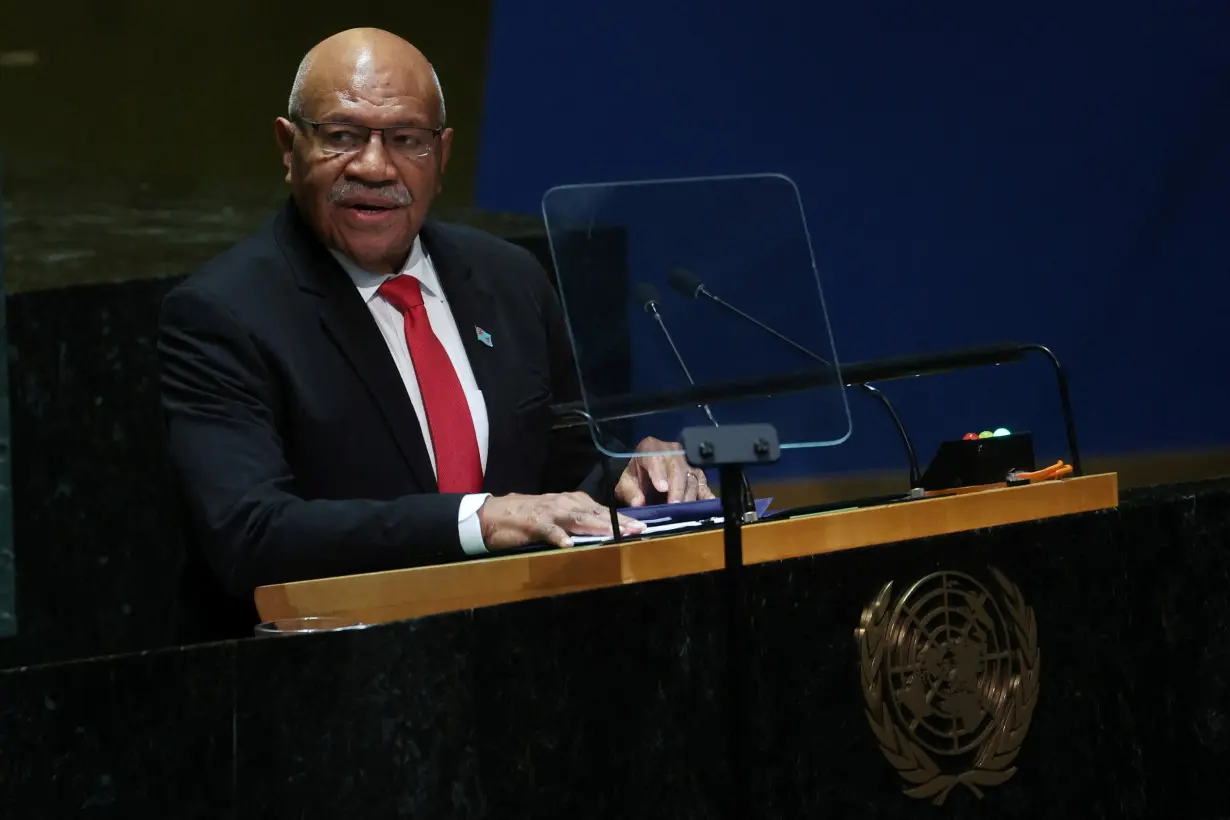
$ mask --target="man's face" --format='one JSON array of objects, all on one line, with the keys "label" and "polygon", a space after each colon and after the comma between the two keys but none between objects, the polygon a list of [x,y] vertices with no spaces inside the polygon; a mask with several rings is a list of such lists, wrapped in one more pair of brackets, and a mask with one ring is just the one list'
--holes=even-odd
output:
[{"label": "man's face", "polygon": [[[327,246],[339,251],[373,273],[395,273],[403,264],[439,190],[451,150],[452,129],[446,129],[437,136],[430,132],[438,126],[438,105],[433,86],[407,88],[407,80],[389,76],[359,77],[356,71],[349,88],[310,95],[304,100],[303,119],[319,123],[341,123],[375,128],[417,126],[425,131],[370,133],[364,143],[361,130],[348,129],[277,120],[276,129],[293,195],[302,213]],[[424,157],[413,156],[420,145],[431,151]]]}]

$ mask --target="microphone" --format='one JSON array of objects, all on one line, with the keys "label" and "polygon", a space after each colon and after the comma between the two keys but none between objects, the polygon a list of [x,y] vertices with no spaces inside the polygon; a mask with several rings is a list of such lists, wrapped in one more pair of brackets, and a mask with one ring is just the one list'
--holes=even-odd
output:
[{"label": "microphone", "polygon": [[[817,362],[833,368],[832,363],[789,338],[709,291],[700,278],[690,271],[682,268],[675,268],[668,273],[667,280],[669,285],[680,294],[691,299],[704,298],[735,314]],[[889,413],[905,447],[909,464],[911,489],[921,485],[921,475],[914,449],[902,422],[885,395],[871,384],[863,383],[857,385],[879,400]]]},{"label": "microphone", "polygon": [[[653,317],[667,341],[674,356],[689,384],[695,387],[695,382],[682,356],[678,350],[669,331],[666,326],[658,307],[659,297],[656,288],[647,282],[641,282],[634,287],[633,294],[636,302],[642,304],[644,310]],[[719,426],[712,413],[708,404],[700,405],[710,422],[715,427]]]},{"label": "microphone", "polygon": [[[688,383],[694,387],[696,384],[666,325],[659,308],[659,297],[656,287],[646,282],[641,282],[633,287],[633,297],[636,303],[640,304],[646,312],[653,317],[667,341],[674,356]],[[743,478],[743,489],[745,509],[745,523],[755,522],[755,506],[754,495],[745,475]],[[708,404],[702,404],[701,407],[713,427],[720,427]],[[751,518],[747,518],[750,512]]]},{"label": "microphone", "polygon": [[677,268],[669,273],[667,279],[672,288],[686,297],[696,299],[703,296],[751,323],[812,359],[830,367],[831,363],[748,314],[708,291],[702,281],[693,272]]}]

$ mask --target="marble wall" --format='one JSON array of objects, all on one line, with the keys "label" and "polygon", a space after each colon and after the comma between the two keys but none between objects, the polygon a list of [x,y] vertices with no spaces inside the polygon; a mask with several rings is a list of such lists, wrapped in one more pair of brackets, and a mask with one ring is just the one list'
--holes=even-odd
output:
[{"label": "marble wall", "polygon": [[[154,191],[204,196],[220,208],[254,184],[279,182],[284,172],[273,136],[273,118],[283,114],[298,63],[309,48],[330,34],[359,25],[387,28],[414,42],[436,66],[446,96],[449,122],[456,132],[445,199],[458,206],[473,203],[492,0],[453,0],[447,3],[409,5],[395,0],[369,0],[359,10],[329,0],[214,0],[206,8],[125,0],[64,0],[56,3],[6,3],[0,33],[0,93],[16,115],[0,131],[0,153],[12,170],[37,169],[33,186],[21,186],[30,199],[71,202],[82,192],[109,182],[117,210]],[[64,109],[65,96],[74,99],[70,117]],[[148,242],[155,234],[136,234]]]}]

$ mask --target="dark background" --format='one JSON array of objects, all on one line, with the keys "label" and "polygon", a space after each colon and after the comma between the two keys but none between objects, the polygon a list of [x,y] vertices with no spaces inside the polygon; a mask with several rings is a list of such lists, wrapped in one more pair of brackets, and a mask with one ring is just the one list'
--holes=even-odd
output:
[{"label": "dark background", "polygon": [[[1223,449],[1230,443],[1230,349],[1222,328],[1230,262],[1230,4],[1205,0],[1125,0],[1121,2],[948,3],[686,0],[670,4],[649,0],[502,0],[494,5],[476,194],[482,208],[536,213],[543,191],[556,184],[777,171],[800,185],[839,356],[847,361],[1003,341],[1029,341],[1050,345],[1070,371],[1083,444],[1092,455]],[[1000,426],[1034,430],[1046,455],[1063,455],[1061,423],[1046,366],[1037,363],[886,386],[927,458],[941,439]],[[797,475],[898,466],[902,456],[880,407],[852,394],[853,437],[838,449],[788,458],[783,470]]]},{"label": "dark background", "polygon": [[458,125],[448,197],[464,203],[472,198],[485,61],[489,0],[452,0],[448,3],[407,5],[384,0],[365,2],[361,14],[339,3],[224,0],[193,9],[149,0],[54,0],[44,3],[6,3],[0,35],[0,52],[34,52],[36,62],[0,69],[0,87],[8,112],[0,142],[16,171],[36,160],[65,168],[64,180],[34,183],[41,198],[69,195],[77,184],[91,185],[99,176],[118,178],[122,189],[160,184],[178,194],[218,187],[279,183],[282,173],[274,139],[273,118],[285,114],[288,92],[300,59],[312,45],[334,32],[360,25],[384,27],[400,33],[429,54],[444,84],[450,119]]}]

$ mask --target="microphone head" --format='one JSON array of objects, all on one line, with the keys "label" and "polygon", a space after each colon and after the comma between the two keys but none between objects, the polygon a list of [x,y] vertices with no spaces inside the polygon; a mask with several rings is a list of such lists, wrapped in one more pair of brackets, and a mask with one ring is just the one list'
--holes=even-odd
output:
[{"label": "microphone head", "polygon": [[633,287],[632,296],[636,303],[648,311],[659,301],[659,296],[657,290],[652,284],[645,282],[640,282]]},{"label": "microphone head", "polygon": [[670,286],[682,295],[689,298],[697,298],[704,286],[702,281],[694,273],[682,268],[675,268],[668,273],[667,279]]}]

